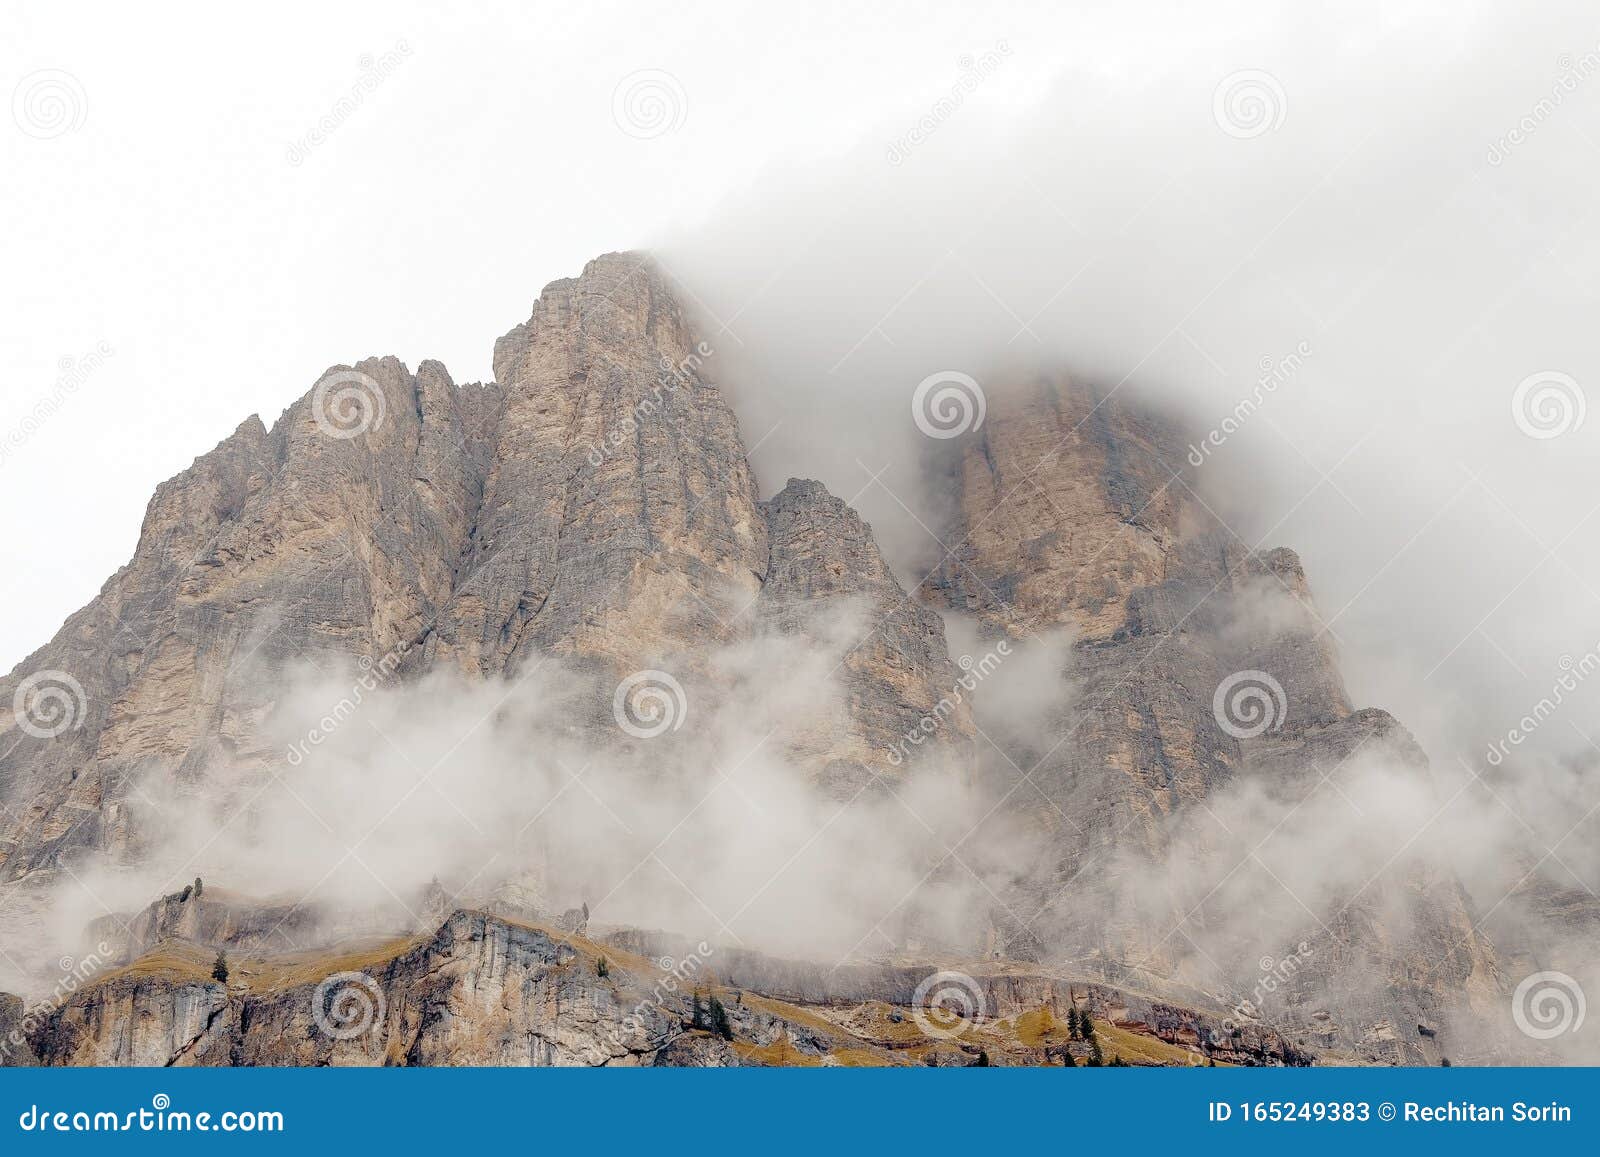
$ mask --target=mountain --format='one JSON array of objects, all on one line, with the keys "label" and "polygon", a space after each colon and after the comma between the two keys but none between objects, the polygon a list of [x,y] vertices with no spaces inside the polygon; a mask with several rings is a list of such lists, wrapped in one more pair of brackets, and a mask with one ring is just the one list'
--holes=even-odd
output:
[{"label": "mountain", "polygon": [[[391,356],[333,367],[269,429],[253,417],[151,499],[134,557],[38,651],[0,682],[0,877],[14,897],[96,864],[141,864],[161,838],[151,794],[248,793],[283,767],[269,724],[284,689],[306,663],[415,684],[434,676],[519,682],[547,663],[604,693],[580,698],[566,724],[599,744],[625,743],[616,727],[638,677],[667,673],[736,712],[742,685],[726,669],[729,651],[824,656],[822,696],[774,723],[775,742],[794,774],[842,810],[952,769],[976,791],[976,826],[1009,825],[1045,850],[1025,865],[977,881],[993,900],[991,926],[956,930],[919,959],[956,961],[995,1022],[1012,1019],[985,1047],[1037,1064],[1064,1046],[1036,1018],[1091,1004],[1108,1027],[1237,1063],[1432,1062],[1473,1049],[1471,1026],[1504,987],[1461,890],[1446,872],[1407,860],[1351,893],[1328,920],[1294,896],[1289,918],[1261,928],[1261,952],[1296,958],[1292,976],[1241,1002],[1249,977],[1205,966],[1204,927],[1242,916],[1170,882],[1192,857],[1248,851],[1217,810],[1248,787],[1292,813],[1351,761],[1381,759],[1384,774],[1428,791],[1426,759],[1396,720],[1353,708],[1298,558],[1242,543],[1215,515],[1183,472],[1182,432],[1161,415],[1056,374],[995,383],[986,420],[939,461],[954,546],[918,589],[908,591],[881,554],[870,526],[819,483],[796,478],[763,502],[728,399],[710,375],[710,349],[669,278],[646,255],[612,254],[545,288],[529,317],[495,343],[495,383],[454,384],[439,362],[412,371]],[[890,938],[900,959],[893,978],[850,987],[837,970],[799,986],[791,969],[752,965],[742,972],[719,959],[734,1038],[703,1030],[697,1004],[651,986],[640,932],[583,936],[587,907],[559,917],[513,874],[475,881],[477,908],[455,910],[444,895],[421,904],[429,922],[372,944],[367,929],[337,922],[327,943],[286,955],[270,933],[304,915],[296,905],[169,895],[142,917],[109,912],[118,966],[56,1007],[31,1045],[49,1063],[318,1063],[334,1045],[306,1039],[312,992],[339,972],[373,974],[394,1020],[348,1059],[397,1063],[724,1063],[799,1056],[874,1063],[912,1055],[895,1043],[931,963],[912,962],[929,932],[914,919]],[[946,617],[969,623],[985,644],[1019,649],[1065,638],[1064,670],[1072,688],[1027,729],[986,726],[982,692],[961,694],[971,656],[955,661]],[[572,999],[604,1007],[607,1019],[635,1000],[650,1023],[620,1043],[568,1009]],[[231,981],[208,978],[210,954],[241,957]],[[645,723],[664,723],[660,699],[644,702]],[[762,679],[778,687],[795,673],[764,669]],[[920,1060],[943,1054],[924,1038],[914,1046]]]}]

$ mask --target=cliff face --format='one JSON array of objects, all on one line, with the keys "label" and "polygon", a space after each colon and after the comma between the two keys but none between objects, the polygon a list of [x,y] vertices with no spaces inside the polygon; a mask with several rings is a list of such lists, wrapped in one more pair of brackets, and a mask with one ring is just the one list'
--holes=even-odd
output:
[{"label": "cliff face", "polygon": [[[7,804],[0,856],[7,879],[52,862],[69,849],[89,847],[137,857],[139,827],[129,787],[147,775],[173,783],[205,779],[218,765],[267,763],[258,726],[271,701],[264,691],[292,664],[402,652],[415,645],[451,596],[456,565],[467,549],[483,470],[479,427],[496,389],[455,386],[438,363],[425,363],[414,376],[392,357],[329,370],[316,390],[292,405],[269,433],[255,417],[157,492],[149,506],[134,557],[53,639],[0,682],[7,704],[24,680],[44,674],[47,686],[75,679],[82,695],[69,687],[71,728],[26,728],[26,712],[0,715],[0,791]],[[353,438],[336,424],[344,416],[366,429]]]},{"label": "cliff face", "polygon": [[922,719],[939,720],[930,743],[916,748],[919,757],[970,762],[973,736],[970,712],[964,701],[947,712],[939,707],[957,677],[947,649],[943,622],[931,608],[908,598],[882,557],[868,527],[852,509],[816,482],[791,479],[785,489],[761,507],[768,529],[770,556],[756,611],[762,630],[782,636],[800,636],[838,657],[834,674],[842,693],[836,707],[791,736],[792,751],[820,772],[831,791],[847,799],[879,773],[899,774],[899,759],[885,767],[886,754],[905,747],[908,733],[923,739]]},{"label": "cliff face", "polygon": [[59,1065],[357,1065],[658,1066],[974,1064],[982,1052],[999,1064],[1059,1064],[1061,1051],[1074,1047],[1063,1027],[1068,1007],[1088,1012],[1102,1025],[1104,1054],[1152,1064],[1306,1064],[1311,1058],[1270,1031],[1231,1032],[1212,1015],[1039,971],[991,970],[968,978],[975,1003],[957,1033],[917,1018],[918,990],[929,969],[847,969],[841,977],[821,966],[771,960],[746,952],[725,959],[707,945],[669,944],[675,955],[645,956],[664,947],[658,938],[633,934],[608,942],[462,910],[449,916],[434,934],[320,959],[282,958],[236,960],[227,983],[204,972],[205,954],[175,943],[85,987],[37,1024],[14,1062]]},{"label": "cliff face", "polygon": [[[484,676],[514,676],[547,655],[614,680],[640,667],[695,671],[718,645],[748,638],[773,621],[787,631],[806,619],[807,573],[833,576],[814,590],[818,603],[857,596],[868,609],[906,600],[859,520],[813,484],[802,499],[761,506],[732,411],[701,369],[708,354],[658,270],[639,254],[614,254],[592,262],[580,278],[552,283],[527,320],[496,343],[497,385],[456,387],[436,361],[412,374],[393,357],[333,368],[268,431],[255,417],[152,498],[134,557],[49,643],[0,681],[5,703],[36,673],[71,676],[72,725],[58,734],[31,733],[13,713],[0,714],[0,873],[12,880],[83,848],[137,860],[147,785],[203,789],[221,766],[265,775],[282,755],[264,742],[261,727],[290,668],[352,661],[411,676],[440,665]],[[937,696],[948,664],[938,617],[909,608],[845,659],[845,740],[814,745],[816,774],[858,775],[882,759],[881,735]],[[801,506],[850,529],[848,569],[828,537],[794,533]],[[603,732],[610,720],[609,686],[585,721]],[[759,614],[754,609],[775,560],[782,573]],[[768,515],[785,520],[777,553],[769,549]]]},{"label": "cliff face", "polygon": [[[1400,726],[1379,711],[1353,711],[1300,563],[1287,549],[1257,553],[1219,522],[1181,474],[1184,439],[1158,417],[1063,379],[1039,378],[992,389],[987,422],[954,447],[952,557],[912,596],[899,585],[864,521],[819,484],[798,479],[762,503],[733,413],[710,372],[713,356],[671,283],[642,255],[611,254],[552,286],[495,348],[496,384],[455,386],[442,365],[377,358],[331,369],[268,430],[255,417],[155,493],[133,558],[49,643],[0,681],[0,702],[29,703],[41,677],[64,687],[68,719],[0,713],[0,879],[47,874],[91,853],[134,864],[147,853],[149,788],[195,793],[268,778],[283,757],[265,738],[266,722],[294,668],[358,661],[402,681],[436,669],[508,681],[552,661],[603,688],[570,722],[598,745],[619,742],[609,693],[627,673],[660,667],[717,694],[723,651],[797,644],[826,658],[826,692],[775,739],[797,770],[842,802],[941,764],[973,780],[994,771],[1006,814],[1042,835],[1049,854],[989,893],[1007,913],[993,932],[1036,957],[1093,960],[1102,979],[1201,987],[1178,967],[1171,931],[1186,918],[1175,893],[1132,906],[1118,890],[1129,876],[1195,842],[1217,845],[1210,803],[1245,782],[1292,801],[1360,752],[1384,752],[1397,777],[1426,786],[1426,764]],[[107,935],[141,961],[63,1009],[39,1045],[57,1063],[706,1063],[739,1059],[728,1041],[666,1030],[684,1016],[681,1000],[620,1042],[610,1032],[633,990],[575,980],[581,948],[508,922],[456,915],[431,940],[373,959],[394,1019],[378,1040],[312,1040],[303,974],[278,961],[236,994],[184,960],[147,965],[173,942],[263,954],[279,949],[273,934],[313,918],[289,906],[263,914],[212,890],[204,901],[166,897]],[[1432,1060],[1440,1046],[1405,1032],[1497,990],[1493,965],[1453,880],[1403,865],[1305,934],[1326,945],[1276,1009],[1314,1047],[1370,1060]],[[1040,726],[986,755],[949,654],[941,612],[973,616],[992,638],[1070,634],[1072,695]],[[872,1044],[823,1045],[802,1016],[783,1038],[808,1057]],[[1234,719],[1236,680],[1266,674],[1269,686]],[[895,986],[851,999],[906,1004]],[[751,1049],[776,1042],[770,1024],[745,1034]],[[1030,1000],[1060,1005],[1059,990],[1024,986]],[[1280,1041],[1249,1055],[1286,1057],[1299,1046]],[[480,881],[489,896],[513,887],[510,878]]]},{"label": "cliff face", "polygon": [[[1353,711],[1303,569],[1291,550],[1256,552],[1219,521],[1183,476],[1184,442],[1164,421],[1123,398],[1106,398],[1066,380],[1038,379],[995,392],[985,425],[958,449],[957,553],[925,585],[929,599],[976,613],[992,633],[1025,637],[1065,624],[1077,637],[1068,673],[1079,693],[1036,741],[1007,753],[1049,806],[1025,798],[1021,807],[1050,834],[1059,856],[1018,907],[1038,914],[1029,931],[1073,956],[1099,958],[1111,974],[1181,976],[1189,933],[1229,918],[1231,872],[1195,906],[1178,895],[1137,906],[1117,881],[1205,850],[1235,853],[1223,862],[1266,872],[1256,839],[1232,830],[1212,809],[1221,794],[1249,788],[1286,821],[1352,759],[1379,761],[1397,790],[1428,790],[1426,759],[1406,731],[1382,710]],[[1398,866],[1351,893],[1331,925],[1291,894],[1305,923],[1269,949],[1274,956],[1302,943],[1315,946],[1270,1003],[1278,1023],[1295,1026],[1322,1049],[1369,1061],[1436,1063],[1443,1042],[1414,1029],[1487,1009],[1500,982],[1487,944],[1473,929],[1462,890],[1450,877],[1409,864],[1397,854]]]},{"label": "cliff face", "polygon": [[579,279],[552,283],[540,298],[530,318],[496,343],[494,365],[504,393],[482,505],[459,581],[427,639],[428,655],[483,674],[511,672],[534,651],[590,656],[625,668],[642,658],[679,650],[689,641],[728,639],[739,630],[733,621],[760,589],[767,565],[766,528],[733,413],[700,368],[712,351],[693,336],[683,308],[652,263],[635,253],[594,261]]}]

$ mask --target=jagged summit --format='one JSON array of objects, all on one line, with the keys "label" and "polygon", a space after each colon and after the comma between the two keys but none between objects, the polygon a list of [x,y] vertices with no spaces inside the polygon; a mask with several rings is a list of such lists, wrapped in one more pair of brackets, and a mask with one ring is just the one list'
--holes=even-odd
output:
[{"label": "jagged summit", "polygon": [[[1177,986],[1169,927],[1184,914],[1170,895],[1126,902],[1114,889],[1128,864],[1156,862],[1194,836],[1216,794],[1250,778],[1285,792],[1363,749],[1389,750],[1400,775],[1426,775],[1416,744],[1384,713],[1353,710],[1299,560],[1287,549],[1255,554],[1217,523],[1183,478],[1183,440],[1159,415],[1048,374],[991,393],[988,421],[956,448],[949,517],[955,551],[917,592],[903,589],[859,514],[817,482],[798,478],[762,502],[735,415],[709,369],[715,356],[684,297],[646,254],[615,252],[544,288],[528,315],[494,343],[494,383],[457,386],[440,362],[373,358],[330,368],[268,428],[254,415],[152,496],[133,558],[42,648],[0,681],[0,703],[40,674],[69,677],[74,717],[60,730],[0,713],[0,881],[71,867],[80,857],[135,864],[150,850],[146,786],[204,794],[225,767],[235,783],[266,781],[285,757],[262,729],[295,665],[367,661],[408,680],[443,671],[467,680],[510,680],[550,657],[605,690],[569,721],[600,744],[616,741],[610,692],[629,672],[666,667],[708,694],[729,693],[717,659],[786,643],[825,657],[828,691],[773,739],[791,769],[844,807],[867,792],[889,792],[936,764],[993,787],[988,822],[1027,830],[1048,853],[980,881],[995,902],[992,926],[963,933],[1114,969],[1129,961]],[[1337,939],[1299,981],[1296,1028],[1325,1048],[1372,1060],[1433,1061],[1446,1042],[1396,1036],[1395,1024],[1442,1023],[1459,995],[1487,992],[1494,971],[1453,880],[1435,875],[1371,888],[1329,933]],[[980,726],[967,662],[952,660],[944,615],[967,618],[981,637],[1060,651],[1064,691],[1025,735]],[[1283,702],[1268,731],[1225,728],[1216,696],[1237,674],[1269,672]],[[474,938],[519,943],[532,974],[568,956],[558,944],[452,917],[444,957],[471,956]],[[142,930],[200,920],[161,908],[143,918]],[[238,921],[217,905],[205,927]],[[1419,977],[1417,959],[1444,963]]]}]

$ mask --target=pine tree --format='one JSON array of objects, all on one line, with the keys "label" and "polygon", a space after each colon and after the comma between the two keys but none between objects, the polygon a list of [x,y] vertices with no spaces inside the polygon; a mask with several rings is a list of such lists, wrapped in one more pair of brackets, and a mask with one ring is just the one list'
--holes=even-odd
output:
[{"label": "pine tree", "polygon": [[1080,1012],[1079,1022],[1081,1039],[1088,1041],[1093,1041],[1095,1034],[1095,1027],[1088,1011]]},{"label": "pine tree", "polygon": [[212,978],[221,983],[227,983],[229,976],[229,970],[224,950],[219,952],[213,965],[212,972]]},{"label": "pine tree", "polygon": [[1075,1006],[1069,1007],[1067,1020],[1069,1039],[1074,1040],[1080,1039],[1080,1032],[1078,1011]]},{"label": "pine tree", "polygon": [[1087,1067],[1104,1067],[1104,1060],[1102,1051],[1098,1041],[1092,1035],[1088,1038],[1090,1045],[1090,1053],[1087,1062]]},{"label": "pine tree", "polygon": [[972,1067],[992,1067],[992,1063],[986,1051],[981,1049],[977,1059]]},{"label": "pine tree", "polygon": [[602,978],[608,977],[609,973],[609,966],[607,958],[603,955],[598,958],[596,967],[598,976]]},{"label": "pine tree", "polygon": [[733,1031],[724,1006],[714,992],[710,996],[709,1014],[710,1020],[710,1029],[725,1040],[731,1041],[733,1037]]},{"label": "pine tree", "polygon": [[699,990],[695,990],[693,997],[692,1016],[691,1025],[692,1029],[705,1029],[708,1023],[706,1010]]}]

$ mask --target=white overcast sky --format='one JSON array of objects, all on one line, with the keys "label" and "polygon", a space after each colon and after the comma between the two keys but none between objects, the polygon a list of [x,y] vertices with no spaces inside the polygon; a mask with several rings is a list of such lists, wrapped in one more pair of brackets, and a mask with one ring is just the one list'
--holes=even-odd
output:
[{"label": "white overcast sky", "polygon": [[[602,252],[644,244],[663,231],[697,220],[778,158],[798,164],[849,148],[879,119],[924,106],[949,82],[957,55],[983,50],[1005,35],[1059,36],[1061,22],[985,6],[784,5],[738,16],[739,6],[572,3],[290,3],[247,12],[202,5],[5,3],[0,78],[8,94],[40,70],[67,72],[82,88],[82,125],[54,139],[35,139],[8,119],[0,130],[5,239],[0,308],[0,430],[14,431],[54,389],[59,363],[109,343],[115,354],[0,466],[0,519],[8,552],[0,583],[0,665],[7,668],[45,640],[130,554],[152,489],[258,411],[268,425],[330,365],[392,352],[413,367],[426,356],[442,359],[458,381],[488,378],[493,339],[524,318],[542,286]],[[613,95],[622,78],[648,68],[672,73],[687,99],[681,127],[653,140],[627,136],[613,121]],[[297,167],[287,151],[360,82],[363,56],[378,58],[404,42],[411,54]],[[990,86],[990,102],[1036,100],[1053,67],[1041,52]]]},{"label": "white overcast sky", "polygon": [[[724,317],[737,310],[748,355],[802,341],[786,364],[832,366],[890,306],[903,351],[919,317],[936,334],[989,309],[1008,348],[1017,311],[1111,377],[1220,379],[1199,390],[1208,427],[1249,387],[1249,368],[1311,334],[1316,352],[1304,379],[1336,404],[1284,397],[1207,476],[1262,464],[1240,526],[1301,550],[1323,606],[1336,609],[1359,702],[1384,704],[1426,731],[1437,698],[1483,682],[1511,717],[1548,688],[1560,655],[1580,656],[1600,638],[1600,517],[1582,522],[1600,496],[1600,414],[1559,440],[1525,438],[1511,423],[1511,391],[1525,375],[1559,369],[1595,395],[1600,76],[1584,78],[1501,164],[1486,154],[1600,44],[1600,16],[1587,4],[1191,5],[944,3],[758,5],[291,3],[245,11],[209,6],[54,3],[4,3],[0,76],[13,107],[0,132],[5,241],[0,290],[0,669],[42,644],[130,556],[149,495],[254,412],[269,424],[329,366],[381,354],[442,359],[459,382],[487,377],[494,338],[524,318],[541,287],[606,251],[700,236],[707,294]],[[757,462],[769,491],[788,469],[816,474],[847,496],[863,485],[853,462],[879,435],[864,415],[842,425],[832,457],[799,435],[818,403],[794,386],[775,398],[731,390],[753,441],[772,413],[788,421]],[[1256,140],[1219,132],[1211,100],[1222,77],[1260,68],[1282,86],[1286,116]],[[949,92],[963,65],[1005,45],[1012,51],[906,164],[887,166],[883,147]],[[675,127],[647,140],[624,131],[613,112],[618,84],[645,69],[670,74]],[[985,278],[947,313],[908,300],[910,286],[948,251]],[[388,52],[399,62],[298,164],[289,155]],[[40,422],[65,359],[82,359],[104,343],[112,352]],[[819,209],[853,211],[858,217],[830,236],[843,257],[801,250]],[[64,94],[69,129],[54,136],[28,98]],[[874,521],[898,516],[888,497],[868,486],[860,503]],[[923,230],[920,250],[897,235],[907,222]],[[1061,297],[1084,257],[1099,263]]]}]

